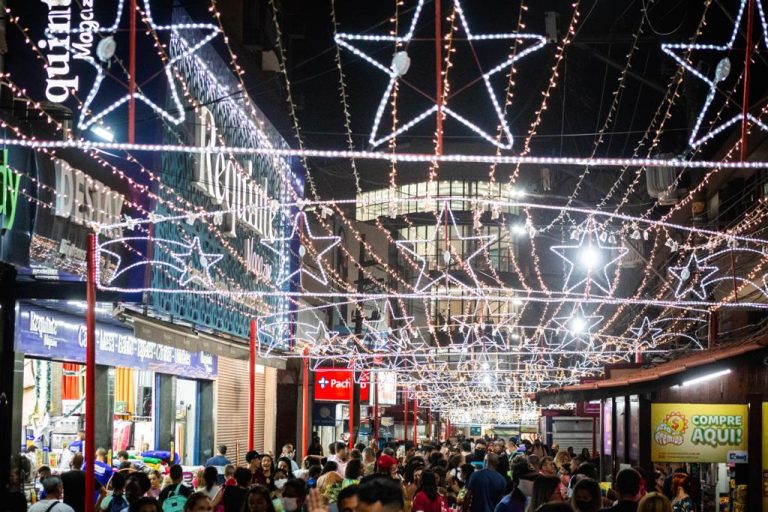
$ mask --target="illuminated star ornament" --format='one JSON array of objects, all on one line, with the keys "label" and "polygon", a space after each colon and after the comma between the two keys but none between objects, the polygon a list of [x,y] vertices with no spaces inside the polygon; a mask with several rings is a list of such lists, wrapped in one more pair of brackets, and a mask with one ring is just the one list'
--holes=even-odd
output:
[{"label": "illuminated star ornament", "polygon": [[707,265],[704,259],[700,260],[696,254],[692,253],[689,257],[685,265],[681,266],[670,267],[669,271],[678,281],[675,290],[675,298],[679,298],[687,296],[690,292],[701,300],[705,300],[708,294],[706,288],[710,283],[712,277],[719,269],[715,266]]},{"label": "illuminated star ornament", "polygon": [[602,321],[604,317],[600,315],[587,315],[585,312],[581,303],[576,303],[569,315],[562,317],[556,317],[552,320],[557,324],[559,328],[565,331],[565,336],[560,348],[564,348],[576,341],[587,339],[588,347],[593,347],[592,332]]},{"label": "illuminated star ornament", "polygon": [[482,129],[478,125],[448,106],[450,95],[440,110],[439,105],[443,98],[430,98],[433,105],[389,133],[380,135],[379,131],[382,115],[399,81],[415,89],[403,77],[407,71],[410,60],[405,52],[398,52],[390,63],[383,63],[354,44],[374,42],[393,43],[397,46],[406,46],[412,41],[425,0],[418,0],[413,17],[405,35],[336,33],[335,40],[338,45],[350,51],[387,75],[389,80],[377,108],[368,143],[375,147],[408,131],[414,126],[439,111],[459,122],[490,143],[504,149],[511,149],[513,140],[510,128],[491,84],[491,79],[494,75],[511,67],[515,62],[540,49],[546,44],[546,38],[540,35],[516,32],[510,33],[474,34],[470,29],[460,0],[454,0],[453,4],[463,30],[470,45],[479,41],[509,41],[509,46],[516,40],[533,41],[532,45],[516,53],[497,65],[486,71],[480,69],[481,79],[486,89],[503,136],[500,140]]},{"label": "illuminated star ornament", "polygon": [[657,337],[661,335],[662,329],[657,327],[653,327],[649,317],[645,316],[639,327],[630,327],[629,330],[637,340],[647,345],[649,341],[655,341]]},{"label": "illuminated star ornament", "polygon": [[[711,129],[708,133],[701,135],[700,131],[705,117],[714,100],[717,93],[718,83],[725,81],[730,73],[731,69],[730,62],[727,57],[727,53],[734,49],[734,45],[748,1],[754,1],[757,6],[760,21],[763,32],[760,41],[768,47],[768,26],[761,0],[741,0],[739,10],[734,20],[733,29],[729,39],[723,44],[697,43],[693,44],[677,43],[666,43],[661,45],[661,49],[685,69],[704,82],[710,88],[691,132],[688,144],[694,149],[733,125],[743,121],[742,113],[737,114]],[[682,56],[692,50],[697,50],[719,52],[725,54],[717,66],[714,77],[710,78],[700,71]],[[751,113],[747,113],[746,118],[764,131],[768,132],[768,126]]]},{"label": "illuminated star ornament", "polygon": [[[300,212],[294,218],[290,235],[286,237],[279,237],[265,238],[260,241],[264,246],[280,257],[280,263],[277,267],[277,273],[275,285],[278,286],[290,280],[297,275],[305,275],[324,285],[329,284],[322,257],[340,243],[342,237],[336,236],[318,236],[313,234],[305,212]],[[314,258],[315,266],[318,270],[318,273],[307,269],[302,259],[306,253],[306,248],[303,244],[299,246],[299,268],[292,272],[286,272],[286,268],[290,262],[288,252],[282,249],[286,244],[290,245],[298,236],[303,229],[305,237],[312,241],[312,245],[316,251]],[[279,211],[275,216],[282,216]],[[322,245],[326,246],[321,249],[317,247]]]},{"label": "illuminated star ornament", "polygon": [[[452,211],[447,202],[443,202],[441,210],[437,217],[437,222],[430,238],[424,239],[396,241],[397,247],[419,263],[417,279],[413,287],[416,292],[424,292],[437,285],[451,283],[472,293],[476,293],[481,284],[471,264],[472,260],[497,240],[497,235],[464,236],[461,231]],[[427,270],[428,262],[414,247],[419,244],[430,244],[434,247],[439,247],[439,242],[444,239],[445,231],[452,228],[456,236],[456,240],[461,242],[461,247],[467,247],[466,241],[475,241],[476,249],[463,260],[463,266],[459,265],[468,275],[472,282],[469,286],[451,274],[451,267],[455,264],[456,257],[449,247],[444,247],[443,254],[438,257],[438,266],[443,268],[436,277],[432,278]],[[451,240],[448,236],[448,244],[451,245]]]},{"label": "illuminated star ornament", "polygon": [[586,292],[587,286],[593,284],[608,295],[613,295],[613,284],[609,274],[609,268],[620,260],[628,251],[627,247],[610,245],[605,243],[605,233],[599,233],[594,220],[590,219],[581,233],[578,244],[553,246],[549,248],[569,265],[565,278],[563,288],[564,292],[570,292],[583,286]]},{"label": "illuminated star ornament", "polygon": [[[169,95],[174,104],[171,111],[162,108],[159,104],[140,92],[134,92],[133,97],[146,105],[169,122],[178,125],[184,121],[186,113],[172,74],[174,63],[192,54],[217,36],[220,31],[216,25],[208,23],[196,23],[159,25],[154,21],[149,0],[143,0],[145,20],[149,30],[156,32],[169,32],[177,36],[181,32],[191,32],[193,36],[191,40],[199,39],[180,54],[165,60],[164,69]],[[92,55],[76,53],[74,44],[71,49],[74,58],[85,61],[96,70],[96,78],[81,108],[77,126],[80,130],[85,130],[97,123],[122,105],[130,101],[131,97],[130,92],[121,97],[98,113],[91,115],[91,107],[107,74],[105,67]],[[98,34],[104,37],[101,42],[107,41],[124,28],[120,26],[125,9],[126,0],[119,0],[114,23],[110,26],[103,26],[95,29],[85,28],[74,28],[66,30],[49,30],[51,34],[71,35],[88,33],[93,35]],[[197,37],[198,30],[206,34],[201,38]],[[98,53],[99,45],[94,46]],[[105,56],[99,55],[99,61]]]},{"label": "illuminated star ornament", "polygon": [[199,237],[195,237],[187,252],[179,253],[171,253],[171,255],[179,264],[182,271],[182,276],[178,279],[183,287],[191,282],[195,281],[207,287],[213,287],[213,282],[210,272],[210,268],[222,259],[224,255],[218,254],[203,253]]}]

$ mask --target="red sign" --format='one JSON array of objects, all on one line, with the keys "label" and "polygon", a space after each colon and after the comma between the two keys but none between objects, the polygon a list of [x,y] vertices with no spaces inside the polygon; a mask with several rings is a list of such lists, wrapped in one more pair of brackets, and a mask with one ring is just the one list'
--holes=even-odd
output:
[{"label": "red sign", "polygon": [[[314,388],[314,397],[316,401],[335,401],[348,402],[352,393],[353,377],[353,372],[349,370],[323,369],[319,369],[314,372],[315,379]],[[360,384],[360,397],[361,403],[367,403],[369,400],[369,374],[366,372],[361,375]]]}]

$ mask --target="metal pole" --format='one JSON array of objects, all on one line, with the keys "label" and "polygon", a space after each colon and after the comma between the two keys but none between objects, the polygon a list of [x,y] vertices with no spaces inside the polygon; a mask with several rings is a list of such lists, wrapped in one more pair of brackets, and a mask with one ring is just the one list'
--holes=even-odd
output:
[{"label": "metal pole", "polygon": [[742,111],[741,149],[741,162],[746,161],[748,148],[747,139],[747,118],[750,98],[749,94],[751,63],[751,56],[753,51],[752,34],[753,30],[754,8],[754,0],[747,0],[747,18],[746,41],[744,63],[744,83],[743,88]]},{"label": "metal pole", "polygon": [[129,40],[129,101],[128,108],[129,112],[128,127],[128,139],[131,144],[135,143],[135,117],[136,73],[136,8],[137,10],[136,0],[130,0],[129,31],[130,31]]},{"label": "metal pole", "polygon": [[431,411],[431,407],[427,407],[427,419],[426,436],[428,440],[431,440],[432,436],[432,424]]},{"label": "metal pole", "polygon": [[308,377],[309,371],[309,361],[308,357],[309,353],[309,349],[305,347],[304,351],[302,383],[303,388],[302,391],[302,463],[307,456],[309,440],[308,414],[308,405],[309,397],[308,386],[309,381]]},{"label": "metal pole", "polygon": [[87,261],[86,308],[86,385],[85,408],[85,445],[83,449],[85,456],[85,512],[94,512],[95,504],[93,497],[93,491],[95,484],[94,458],[95,450],[95,382],[96,350],[95,327],[96,289],[97,270],[96,251],[96,233],[89,233],[87,240]]},{"label": "metal pole", "polygon": [[256,319],[252,319],[250,325],[250,341],[249,368],[249,390],[248,419],[248,451],[254,450],[255,442],[255,395],[256,377],[255,373],[256,359],[256,342],[258,326]]},{"label": "metal pole", "polygon": [[404,387],[403,394],[404,414],[403,419],[404,417],[403,432],[403,440],[407,442],[408,434],[408,389]]}]

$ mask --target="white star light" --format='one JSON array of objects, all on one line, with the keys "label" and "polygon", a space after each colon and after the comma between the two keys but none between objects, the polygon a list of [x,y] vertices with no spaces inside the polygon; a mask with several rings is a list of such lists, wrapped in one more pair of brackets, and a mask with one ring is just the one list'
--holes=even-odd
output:
[{"label": "white star light", "polygon": [[[471,292],[475,292],[482,286],[471,264],[471,260],[479,254],[487,247],[493,244],[497,239],[497,235],[487,235],[464,237],[447,202],[443,202],[432,237],[428,239],[406,240],[396,241],[396,246],[420,263],[417,280],[413,287],[415,291],[421,293],[442,282],[446,284],[450,282],[461,288],[465,289]],[[417,244],[427,244],[431,243],[437,246],[444,229],[449,229],[449,222],[457,237],[462,242],[474,240],[482,242],[477,249],[468,255],[464,260],[464,269],[471,277],[474,287],[470,287],[451,275],[448,268],[453,257],[447,246],[442,259],[443,269],[436,278],[432,279],[427,273],[427,260],[412,248]]]},{"label": "white star light", "polygon": [[650,317],[645,316],[642,321],[639,327],[630,327],[629,329],[641,346],[650,346],[661,334],[663,330],[657,327],[652,327],[652,323],[649,318]]},{"label": "white star light", "polygon": [[[609,295],[613,295],[613,284],[608,272],[608,268],[620,260],[626,253],[628,249],[622,246],[605,245],[601,240],[594,219],[590,218],[587,222],[577,245],[567,246],[563,245],[550,247],[551,251],[567,262],[569,266],[565,278],[563,288],[564,292],[570,292],[584,284],[585,288],[590,283],[596,286],[605,293]],[[569,284],[576,267],[585,273],[584,277],[575,283]],[[612,258],[611,253],[616,253]]]},{"label": "white star light", "polygon": [[[328,279],[324,269],[324,265],[321,260],[324,254],[340,243],[341,237],[337,236],[316,236],[312,232],[306,216],[306,212],[299,212],[294,218],[290,235],[286,237],[279,237],[265,238],[260,241],[267,248],[280,257],[280,262],[277,266],[277,273],[275,285],[278,286],[290,280],[296,275],[306,275],[323,285],[328,285]],[[286,250],[280,250],[274,246],[280,247],[284,244],[289,244],[296,237],[298,232],[302,229],[303,224],[306,236],[314,243],[318,241],[330,243],[322,250],[318,250],[314,258],[319,275],[311,271],[306,269],[303,263],[303,255],[300,254],[299,268],[291,273],[286,273],[286,264],[290,263]],[[283,214],[279,212],[275,216],[280,216]]]},{"label": "white star light", "polygon": [[[699,259],[695,252],[690,255],[686,264],[682,266],[669,267],[669,271],[678,281],[675,290],[675,298],[678,299],[692,293],[701,300],[706,300],[707,294],[706,288],[710,283],[710,279],[719,269],[715,266],[706,265],[706,258]],[[691,279],[697,274],[698,276],[698,285],[695,279]]]},{"label": "white star light", "polygon": [[[194,53],[218,35],[219,29],[216,25],[208,23],[194,23],[163,25],[156,24],[153,18],[149,0],[142,0],[144,5],[144,13],[149,29],[156,32],[168,31],[176,35],[181,31],[210,31],[207,35],[192,45],[185,51],[174,57],[167,59],[164,65],[164,70],[170,95],[173,102],[175,113],[169,112],[140,92],[133,93],[133,97],[145,104],[158,114],[171,123],[178,125],[185,120],[185,111],[172,74],[173,65],[178,61]],[[96,70],[96,78],[81,108],[77,126],[81,130],[85,130],[99,122],[113,111],[131,99],[131,93],[126,94],[97,114],[87,118],[90,112],[92,103],[98,94],[100,87],[106,76],[105,68],[95,60],[92,55],[80,55],[73,52],[74,58],[86,61]],[[83,33],[115,35],[119,31],[125,5],[125,0],[119,0],[114,23],[110,26],[98,28],[94,30],[77,28],[66,30],[50,30],[50,34],[78,34]]]},{"label": "white star light", "polygon": [[[363,319],[364,326],[368,329],[368,333],[373,339],[374,345],[372,350],[377,351],[389,348],[389,349],[402,350],[406,349],[411,338],[408,331],[412,331],[411,325],[415,317],[410,315],[397,316],[394,308],[388,299],[384,305],[384,312],[379,307],[380,315],[377,320]],[[405,325],[394,328],[390,327],[390,318],[395,325],[400,321],[404,321]]]},{"label": "white star light", "polygon": [[512,148],[513,139],[510,128],[491,85],[490,78],[529,54],[542,48],[546,43],[546,38],[542,35],[523,33],[473,34],[468,25],[460,0],[454,0],[454,6],[463,29],[470,44],[477,41],[500,40],[533,40],[535,44],[513,55],[490,70],[483,73],[481,77],[491,101],[503,135],[503,141],[498,140],[471,121],[446,105],[439,109],[438,104],[443,98],[436,98],[432,106],[390,133],[379,137],[378,132],[382,116],[400,75],[398,68],[394,63],[382,63],[351,43],[356,41],[369,42],[389,42],[398,45],[406,45],[412,40],[425,0],[419,0],[407,32],[404,36],[338,33],[334,36],[336,43],[352,52],[389,76],[389,80],[376,112],[368,143],[375,147],[407,131],[415,125],[433,114],[437,114],[439,110],[456,120],[490,143],[504,149]]},{"label": "white star light", "polygon": [[[196,280],[201,284],[207,287],[212,287],[213,283],[210,273],[210,268],[222,259],[224,255],[203,253],[199,237],[195,237],[187,252],[181,253],[171,253],[171,256],[179,263],[182,270],[182,274],[179,280],[181,285],[184,286]],[[194,262],[196,259],[202,269],[202,273],[196,270],[197,266]]]},{"label": "white star light", "polygon": [[601,323],[604,317],[600,315],[587,315],[584,310],[582,303],[576,303],[569,315],[562,317],[556,317],[552,319],[561,329],[565,331],[565,336],[560,348],[564,348],[576,341],[586,340],[589,348],[593,347],[592,331]]},{"label": "white star light", "polygon": [[[719,45],[702,43],[691,44],[677,43],[666,43],[661,45],[662,50],[688,71],[708,85],[709,91],[697,118],[689,139],[689,144],[692,148],[696,148],[731,126],[743,120],[742,114],[737,114],[715,127],[703,136],[699,134],[704,118],[714,99],[717,92],[717,83],[723,81],[727,76],[728,72],[726,64],[722,68],[719,64],[715,78],[710,78],[706,76],[675,52],[685,53],[690,50],[698,50],[722,52],[728,52],[732,50],[745,9],[748,0],[741,0],[739,10],[734,21],[733,30],[727,42]],[[768,26],[761,0],[754,0],[757,5],[760,20],[763,32],[761,39],[768,47]],[[747,119],[768,133],[768,126],[753,115],[748,112]]]}]

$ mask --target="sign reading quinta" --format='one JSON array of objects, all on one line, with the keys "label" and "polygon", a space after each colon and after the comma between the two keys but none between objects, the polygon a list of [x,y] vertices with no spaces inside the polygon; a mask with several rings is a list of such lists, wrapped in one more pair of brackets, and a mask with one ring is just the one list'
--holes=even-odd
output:
[{"label": "sign reading quinta", "polygon": [[747,419],[748,409],[746,405],[734,404],[652,404],[652,424],[654,428],[651,453],[653,462],[727,462],[729,452],[747,450]]}]

